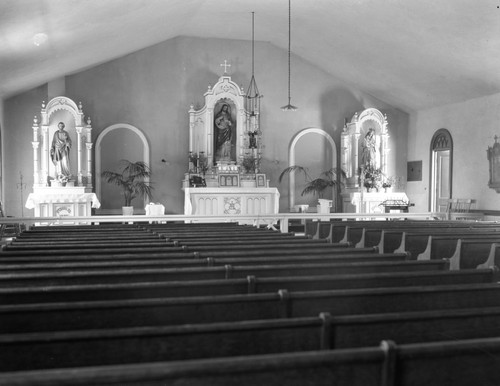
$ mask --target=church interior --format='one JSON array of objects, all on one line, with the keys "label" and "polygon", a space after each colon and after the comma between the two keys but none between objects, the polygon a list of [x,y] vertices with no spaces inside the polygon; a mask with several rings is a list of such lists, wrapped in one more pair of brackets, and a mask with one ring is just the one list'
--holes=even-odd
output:
[{"label": "church interior", "polygon": [[[34,216],[34,209],[26,208],[26,199],[36,185],[33,162],[33,121],[36,116],[41,126],[42,105],[61,95],[82,106],[84,123],[91,119],[92,171],[84,163],[80,169],[87,174],[101,204],[99,214],[115,213],[120,209],[119,191],[99,177],[103,170],[117,170],[120,159],[145,160],[151,168],[154,187],[152,202],[163,204],[167,214],[184,213],[184,183],[190,149],[189,110],[203,108],[205,92],[225,73],[246,92],[253,74],[260,93],[260,168],[270,186],[279,189],[279,212],[290,212],[298,203],[316,207],[315,195],[300,196],[305,184],[302,174],[295,174],[296,187],[278,177],[290,164],[292,142],[307,129],[319,130],[332,140],[333,148],[323,135],[307,134],[298,139],[294,163],[308,168],[312,177],[341,164],[341,139],[346,123],[367,109],[376,109],[387,117],[387,175],[398,181],[393,190],[405,192],[415,213],[439,209],[433,197],[432,140],[440,128],[449,134],[452,157],[448,162],[446,194],[449,198],[470,198],[476,200],[475,208],[495,216],[498,198],[496,191],[488,186],[491,181],[486,151],[496,143],[500,81],[497,69],[500,30],[496,5],[488,3],[477,5],[465,0],[412,4],[375,1],[293,2],[289,16],[288,1],[232,1],[229,5],[206,1],[176,2],[168,1],[66,2],[62,11],[59,1],[2,1],[2,48],[0,121],[2,137],[2,200],[5,212],[12,216]],[[280,108],[288,103],[288,95],[298,111],[284,112]],[[33,45],[35,34],[46,33],[46,41]],[[76,177],[76,145],[71,154]],[[49,132],[57,123],[56,115],[51,117]],[[136,209],[145,211],[143,203],[136,199]],[[339,201],[334,211],[344,211]],[[82,143],[83,160],[87,151]]]},{"label": "church interior", "polygon": [[441,385],[500,385],[500,312],[497,257],[500,210],[500,2],[464,0],[419,1],[351,0],[0,0],[0,385],[255,385]]}]

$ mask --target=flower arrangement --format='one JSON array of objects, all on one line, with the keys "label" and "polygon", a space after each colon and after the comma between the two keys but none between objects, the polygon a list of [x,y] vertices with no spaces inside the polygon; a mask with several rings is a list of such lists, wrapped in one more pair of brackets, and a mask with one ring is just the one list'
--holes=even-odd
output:
[{"label": "flower arrangement", "polygon": [[361,169],[360,176],[360,182],[365,188],[370,189],[375,188],[377,191],[384,186],[383,185],[386,180],[384,175],[380,168],[375,168],[371,166],[366,166]]},{"label": "flower arrangement", "polygon": [[69,181],[71,176],[63,175],[64,174],[60,174],[57,176],[57,180],[63,185],[67,183]]},{"label": "flower arrangement", "polygon": [[245,155],[243,159],[242,160],[241,164],[243,167],[246,173],[254,173],[256,168],[256,158],[252,155]]},{"label": "flower arrangement", "polygon": [[201,151],[198,155],[198,153],[194,153],[190,151],[188,156],[190,164],[190,168],[189,172],[192,173],[201,173],[205,174],[208,170],[208,160],[206,156],[205,157],[205,152]]},{"label": "flower arrangement", "polygon": [[201,151],[199,154],[198,163],[198,167],[200,172],[204,175],[208,170],[208,160],[206,156],[205,157],[205,152]]},{"label": "flower arrangement", "polygon": [[396,182],[396,178],[392,176],[390,176],[386,178],[382,185],[383,188],[391,188]]}]

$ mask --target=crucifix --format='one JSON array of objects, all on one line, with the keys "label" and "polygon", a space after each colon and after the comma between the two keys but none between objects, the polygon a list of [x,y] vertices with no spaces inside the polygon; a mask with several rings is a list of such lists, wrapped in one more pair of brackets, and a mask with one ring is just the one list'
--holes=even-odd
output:
[{"label": "crucifix", "polygon": [[227,67],[231,67],[231,65],[227,63],[227,60],[224,60],[224,63],[219,65],[222,67],[224,67],[224,74],[227,74]]}]

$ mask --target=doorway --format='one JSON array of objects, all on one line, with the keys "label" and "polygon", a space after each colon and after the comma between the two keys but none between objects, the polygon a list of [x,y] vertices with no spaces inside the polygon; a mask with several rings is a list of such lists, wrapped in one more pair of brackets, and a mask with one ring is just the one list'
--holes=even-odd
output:
[{"label": "doorway", "polygon": [[430,159],[431,157],[430,168],[430,205],[429,210],[435,212],[446,212],[452,195],[452,176],[453,154],[453,143],[451,135],[447,129],[438,129],[434,135],[431,142]]}]

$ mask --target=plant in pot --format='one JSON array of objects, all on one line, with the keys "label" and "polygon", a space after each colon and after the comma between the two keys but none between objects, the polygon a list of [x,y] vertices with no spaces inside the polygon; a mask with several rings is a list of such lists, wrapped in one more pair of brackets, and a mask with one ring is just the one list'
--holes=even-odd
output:
[{"label": "plant in pot", "polygon": [[146,163],[141,161],[133,162],[126,160],[120,160],[121,172],[108,171],[104,171],[100,174],[108,183],[117,185],[122,191],[124,198],[123,214],[131,215],[133,212],[132,200],[138,197],[146,197],[151,200],[153,188],[150,181],[145,180],[151,178],[151,171],[149,167]]},{"label": "plant in pot", "polygon": [[309,174],[307,168],[297,165],[286,167],[279,176],[279,183],[281,183],[285,175],[298,172],[304,174],[306,185],[301,194],[301,196],[310,194],[317,195],[320,203],[324,196],[325,191],[328,187],[332,187],[335,201],[340,193],[340,188],[343,184],[345,177],[345,172],[339,168],[332,168],[321,173],[318,177],[313,179]]}]

